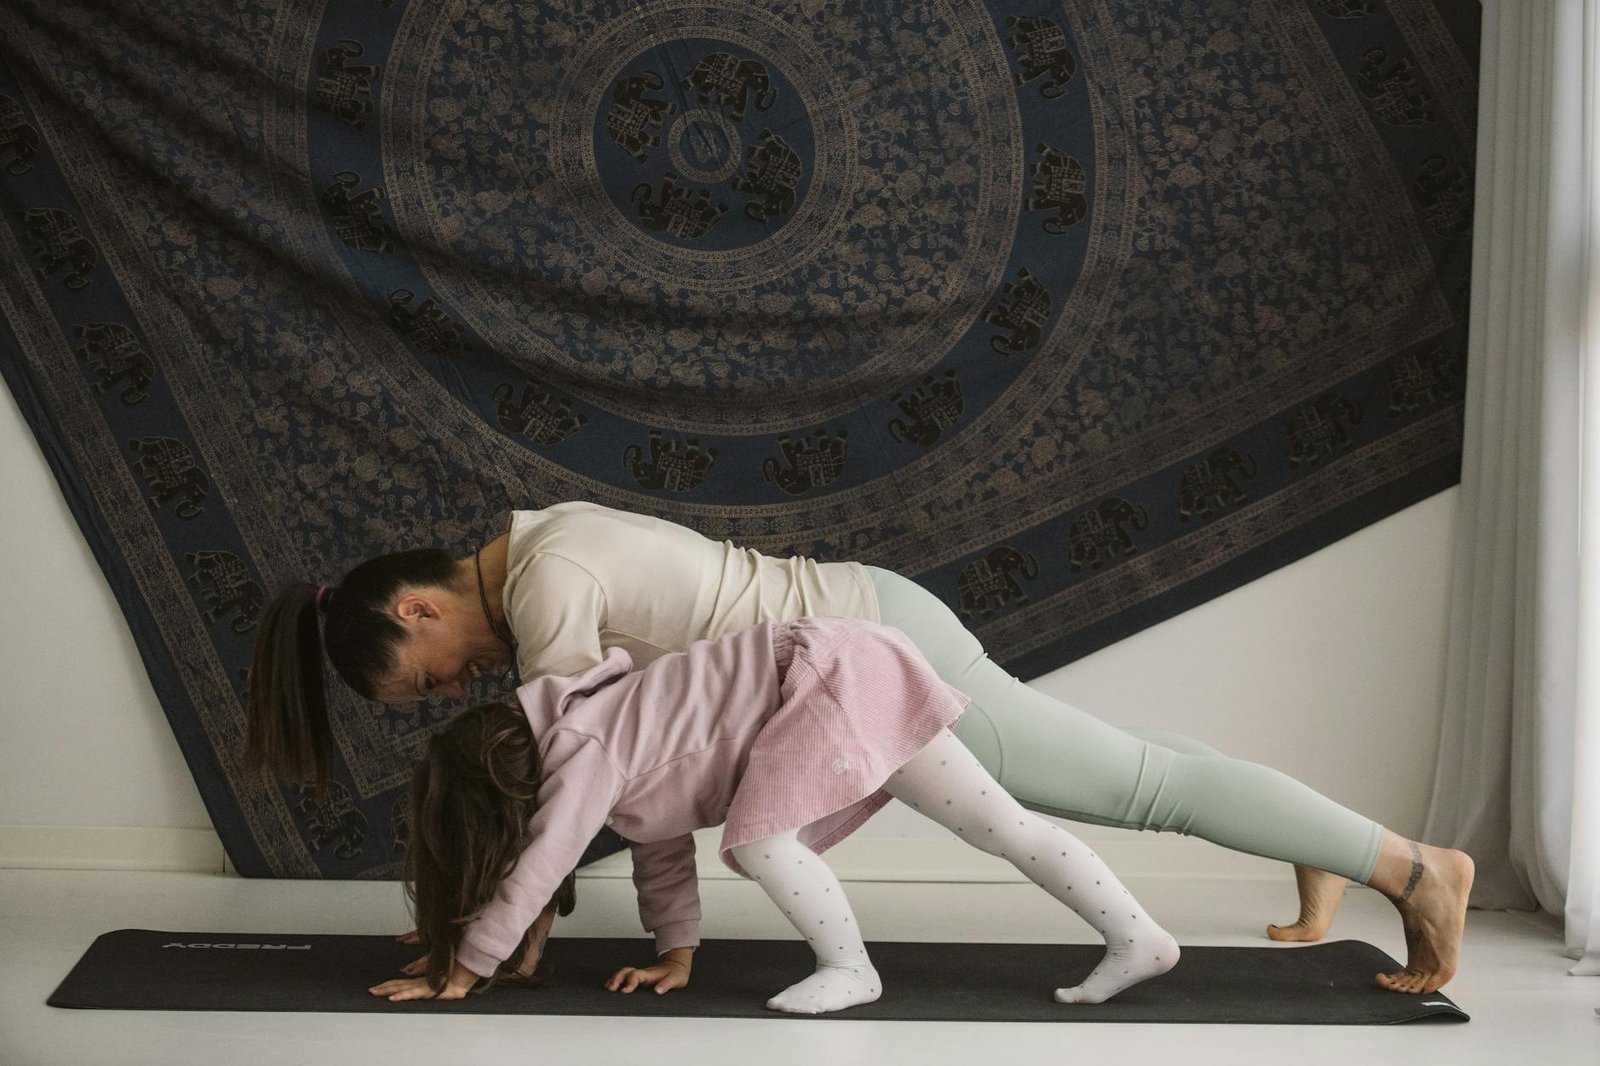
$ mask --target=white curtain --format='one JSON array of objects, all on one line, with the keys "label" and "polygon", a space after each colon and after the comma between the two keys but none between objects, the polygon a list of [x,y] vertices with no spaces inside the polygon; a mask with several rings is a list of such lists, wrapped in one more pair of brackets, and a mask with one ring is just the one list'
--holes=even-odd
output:
[{"label": "white curtain", "polygon": [[1479,863],[1473,903],[1486,908],[1540,908],[1563,915],[1573,974],[1600,974],[1600,299],[1600,0],[1488,0],[1484,3],[1472,312],[1466,393],[1466,432],[1440,755],[1426,838],[1466,849]]}]

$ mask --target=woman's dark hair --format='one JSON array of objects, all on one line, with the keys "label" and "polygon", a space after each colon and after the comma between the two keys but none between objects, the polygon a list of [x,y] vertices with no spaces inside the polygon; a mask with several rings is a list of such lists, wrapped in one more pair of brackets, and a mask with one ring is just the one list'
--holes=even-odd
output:
[{"label": "woman's dark hair", "polygon": [[[517,708],[503,704],[488,704],[464,711],[430,741],[413,777],[406,857],[406,890],[412,904],[415,924],[427,953],[426,975],[435,992],[442,989],[453,967],[461,929],[481,912],[524,849],[526,828],[535,811],[540,779],[539,751],[525,717]],[[515,976],[530,945],[526,938],[491,978],[490,983]],[[573,877],[569,874],[556,893],[557,913],[567,915],[576,904]]]},{"label": "woman's dark hair", "polygon": [[342,679],[356,692],[371,700],[379,682],[393,669],[396,648],[405,632],[389,611],[402,592],[422,587],[449,587],[456,578],[456,561],[442,549],[422,549],[380,556],[352,568],[339,586],[325,589],[299,582],[283,590],[269,605],[255,641],[249,680],[245,759],[248,769],[273,772],[301,782],[312,781],[320,794],[329,780],[333,746],[324,682],[323,651]]}]

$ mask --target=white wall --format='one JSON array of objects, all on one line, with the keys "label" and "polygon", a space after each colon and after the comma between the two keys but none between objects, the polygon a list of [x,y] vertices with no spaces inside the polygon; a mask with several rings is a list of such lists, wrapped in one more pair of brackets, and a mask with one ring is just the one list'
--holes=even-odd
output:
[{"label": "white wall", "polygon": [[[1292,566],[1035,681],[1038,686],[1116,723],[1188,733],[1232,754],[1270,764],[1408,835],[1420,830],[1431,782],[1441,704],[1448,564],[1455,525],[1453,489],[1409,509]],[[149,683],[120,612],[8,390],[0,390],[0,577],[0,865],[210,866],[221,862],[206,814]],[[890,807],[865,830],[881,836],[943,836],[908,810]]]}]

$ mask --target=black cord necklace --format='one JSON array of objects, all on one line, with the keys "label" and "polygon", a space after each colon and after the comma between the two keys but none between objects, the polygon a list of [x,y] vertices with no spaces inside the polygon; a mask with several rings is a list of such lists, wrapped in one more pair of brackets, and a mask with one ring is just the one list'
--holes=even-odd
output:
[{"label": "black cord necklace", "polygon": [[493,634],[510,648],[515,649],[515,642],[512,634],[496,622],[491,611],[481,570],[481,548],[474,551],[474,559],[481,605],[486,619]]}]

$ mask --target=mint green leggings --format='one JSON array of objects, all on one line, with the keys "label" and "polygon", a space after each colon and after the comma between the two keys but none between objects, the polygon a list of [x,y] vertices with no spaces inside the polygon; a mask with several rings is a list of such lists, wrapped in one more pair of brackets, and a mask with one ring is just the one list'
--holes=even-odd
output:
[{"label": "mint green leggings", "polygon": [[1192,740],[1172,734],[1130,734],[1028,686],[990,660],[980,644],[943,602],[909,579],[881,568],[867,567],[879,599],[881,621],[906,633],[945,680],[973,700],[952,730],[1008,792],[1032,810],[1076,821],[1139,830],[1172,831],[1199,837],[1231,849],[1326,870],[1365,884],[1376,866],[1383,828],[1276,770],[1226,756]]}]

